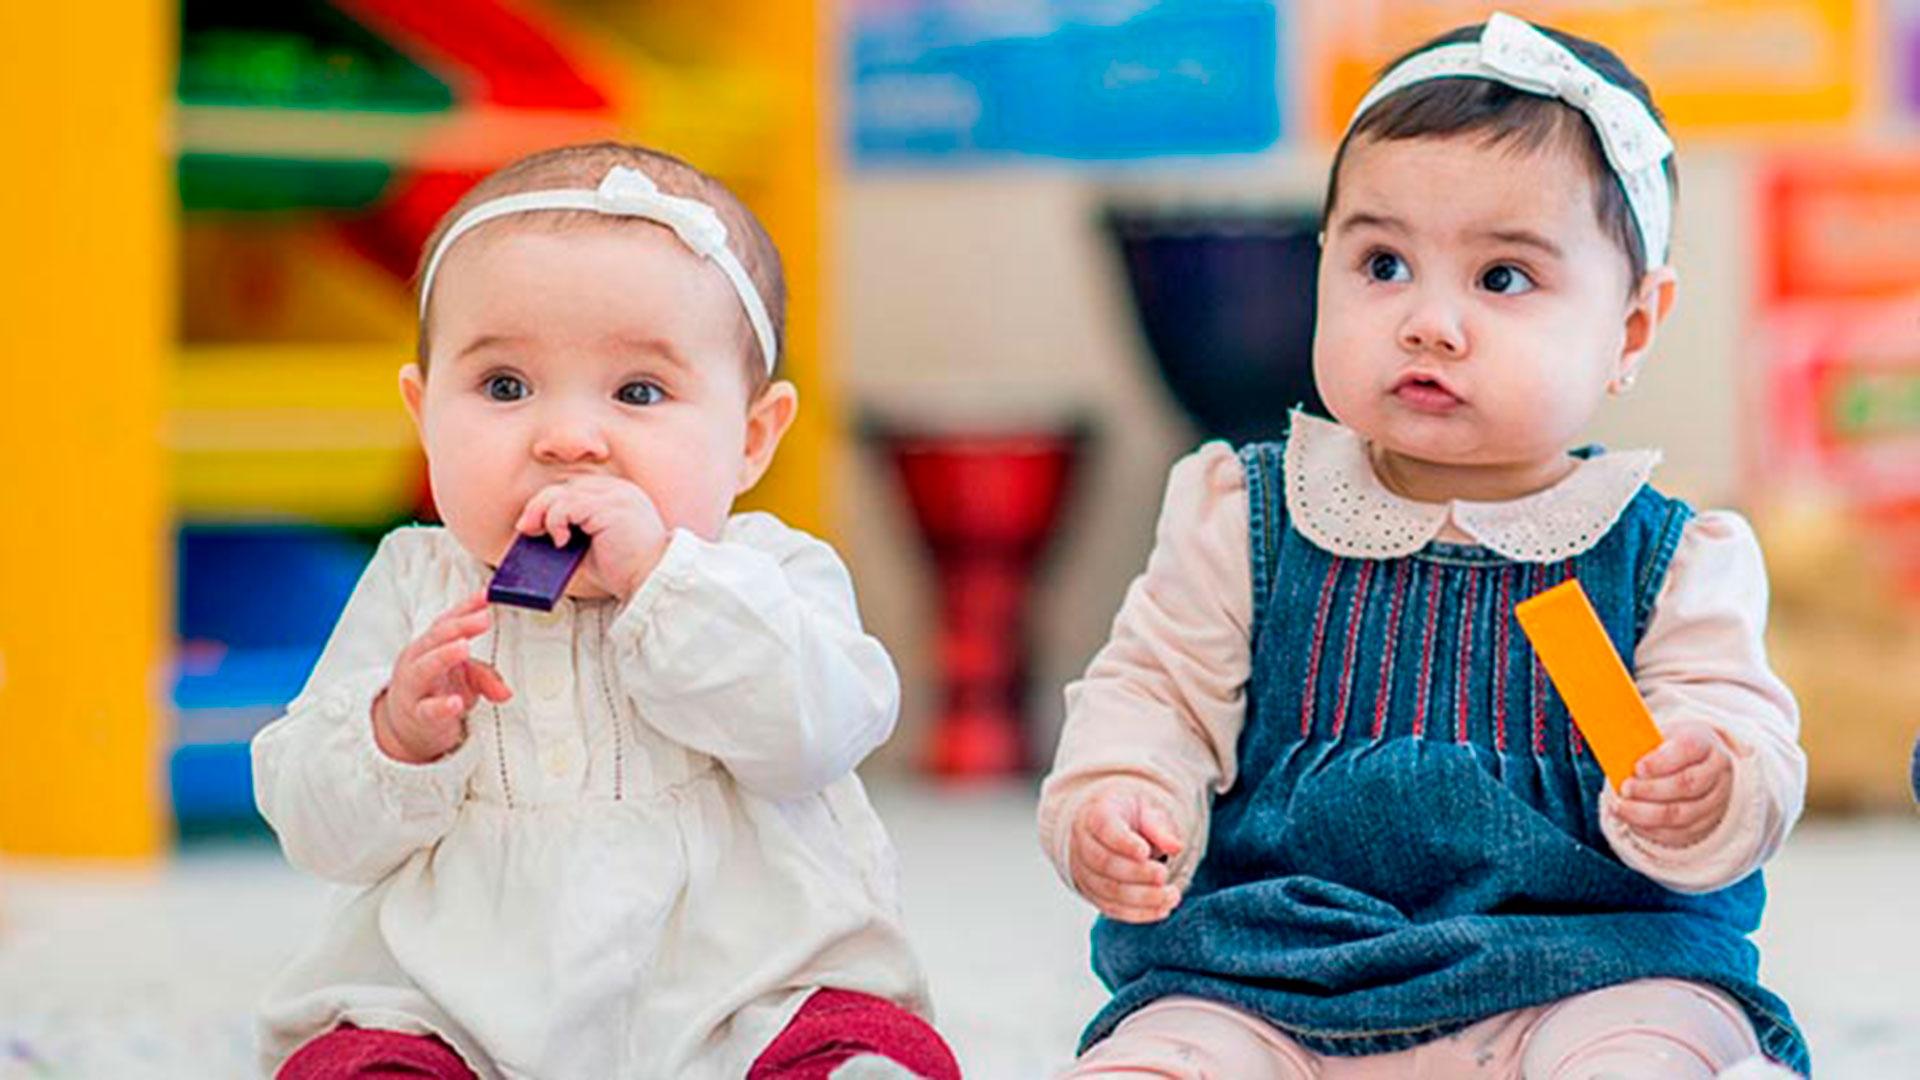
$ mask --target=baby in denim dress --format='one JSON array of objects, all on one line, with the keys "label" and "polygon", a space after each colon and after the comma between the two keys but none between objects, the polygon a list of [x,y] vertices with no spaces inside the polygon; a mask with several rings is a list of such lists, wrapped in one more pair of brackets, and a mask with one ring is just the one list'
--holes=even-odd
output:
[{"label": "baby in denim dress", "polygon": [[[1657,452],[1568,451],[1605,399],[1629,392],[1675,299],[1668,250],[1676,179],[1670,142],[1646,86],[1600,45],[1502,15],[1428,43],[1391,66],[1360,106],[1335,160],[1325,212],[1314,364],[1333,421],[1296,413],[1285,439],[1238,448],[1209,443],[1173,467],[1149,565],[1128,591],[1108,643],[1067,693],[1068,716],[1038,815],[1042,843],[1067,884],[1098,907],[1093,963],[1114,997],[1086,1030],[1072,1076],[1687,1078],[1807,1071],[1809,1055],[1785,1003],[1760,984],[1752,933],[1765,901],[1761,871],[1800,814],[1806,778],[1796,704],[1765,658],[1766,576],[1754,534],[1736,514],[1695,511],[1651,486]],[[1572,577],[1582,581],[1664,736],[1617,791],[1610,786],[1513,618],[1514,604]]]}]

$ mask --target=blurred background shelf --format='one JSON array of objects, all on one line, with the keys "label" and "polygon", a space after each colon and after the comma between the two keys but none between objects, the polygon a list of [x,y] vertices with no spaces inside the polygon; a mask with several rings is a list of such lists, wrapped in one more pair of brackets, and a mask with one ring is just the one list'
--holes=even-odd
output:
[{"label": "blurred background shelf", "polygon": [[176,655],[170,682],[170,702],[175,719],[167,772],[177,830],[184,836],[242,830],[255,825],[248,742],[259,727],[273,719],[301,689],[373,549],[378,534],[311,525],[219,526],[196,524],[180,528],[177,545]]},{"label": "blurred background shelf", "polygon": [[396,372],[408,354],[393,346],[275,344],[202,345],[183,350],[174,369],[172,408],[168,433],[177,513],[186,521],[280,520],[368,526],[402,519],[423,508],[426,496],[425,472],[411,424],[399,402]]},{"label": "blurred background shelf", "polygon": [[[184,838],[254,823],[245,742],[297,692],[381,530],[432,515],[424,464],[397,392],[397,370],[412,358],[415,308],[410,283],[419,249],[436,220],[484,173],[546,146],[627,137],[678,153],[727,179],[769,221],[795,280],[790,372],[809,391],[810,427],[795,442],[819,455],[832,398],[810,392],[817,375],[813,229],[820,179],[808,155],[774,156],[787,128],[817,129],[812,4],[735,8],[731,24],[711,5],[470,0],[303,0],[270,6],[219,0],[185,0],[180,9],[175,119],[180,343],[170,367],[164,433],[177,558],[168,769],[174,830]],[[821,519],[824,482],[804,465],[777,476],[759,499],[802,521]]]}]

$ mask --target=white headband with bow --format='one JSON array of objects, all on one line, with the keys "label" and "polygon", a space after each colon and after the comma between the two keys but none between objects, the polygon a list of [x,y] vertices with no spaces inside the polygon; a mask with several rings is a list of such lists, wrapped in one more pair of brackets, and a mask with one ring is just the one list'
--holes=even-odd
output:
[{"label": "white headband with bow", "polygon": [[1638,228],[1649,267],[1660,267],[1667,262],[1672,213],[1671,193],[1662,164],[1675,147],[1645,104],[1631,92],[1607,80],[1574,53],[1527,22],[1505,13],[1495,13],[1487,21],[1479,41],[1441,45],[1410,56],[1383,76],[1356,108],[1350,127],[1383,98],[1416,83],[1439,78],[1476,78],[1503,83],[1525,91],[1563,101],[1582,112],[1597,133],[1608,161],[1623,187]]},{"label": "white headband with bow", "polygon": [[459,237],[483,224],[507,215],[545,210],[581,210],[612,216],[641,218],[667,225],[690,251],[710,260],[724,273],[745,308],[770,376],[776,367],[777,349],[772,324],[765,304],[743,265],[728,246],[728,231],[713,207],[702,200],[662,193],[649,175],[618,165],[609,170],[597,189],[573,188],[523,192],[485,201],[466,212],[446,231],[426,264],[420,287],[421,318],[425,318],[434,277],[445,254]]}]

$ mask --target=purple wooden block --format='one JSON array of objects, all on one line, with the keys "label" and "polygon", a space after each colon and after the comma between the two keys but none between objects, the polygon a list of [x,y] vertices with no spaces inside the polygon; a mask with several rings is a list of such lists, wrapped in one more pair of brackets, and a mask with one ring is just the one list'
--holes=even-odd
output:
[{"label": "purple wooden block", "polygon": [[550,611],[564,593],[568,582],[578,568],[588,548],[590,537],[585,531],[576,527],[572,530],[566,547],[557,547],[548,536],[519,535],[488,586],[488,602]]}]

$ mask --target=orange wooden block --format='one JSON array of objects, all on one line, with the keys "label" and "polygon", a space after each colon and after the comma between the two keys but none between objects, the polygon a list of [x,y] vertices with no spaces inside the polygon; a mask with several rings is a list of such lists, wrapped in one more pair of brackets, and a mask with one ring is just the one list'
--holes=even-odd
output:
[{"label": "orange wooden block", "polygon": [[1579,582],[1572,579],[1516,605],[1515,614],[1578,727],[1616,789],[1632,774],[1638,761],[1662,742],[1661,734]]}]

